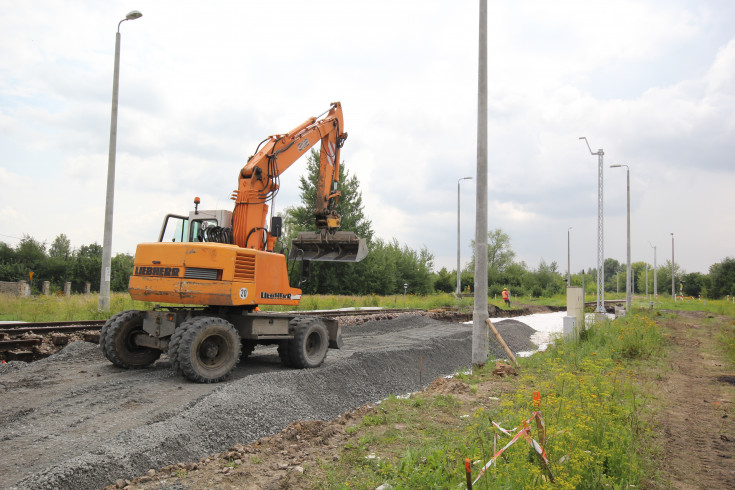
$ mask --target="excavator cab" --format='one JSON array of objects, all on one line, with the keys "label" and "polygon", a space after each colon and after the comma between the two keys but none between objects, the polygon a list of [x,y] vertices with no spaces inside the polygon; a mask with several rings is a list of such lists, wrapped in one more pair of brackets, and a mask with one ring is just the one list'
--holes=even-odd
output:
[{"label": "excavator cab", "polygon": [[338,231],[334,232],[324,231],[316,231],[312,232],[300,232],[292,243],[288,260],[347,262],[359,262],[367,255],[368,250],[365,238],[358,237],[355,233],[347,231]]}]

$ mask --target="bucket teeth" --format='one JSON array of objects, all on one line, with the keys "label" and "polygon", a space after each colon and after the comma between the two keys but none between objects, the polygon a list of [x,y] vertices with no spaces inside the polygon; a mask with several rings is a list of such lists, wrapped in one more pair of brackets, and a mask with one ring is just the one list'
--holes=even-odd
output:
[{"label": "bucket teeth", "polygon": [[346,262],[358,262],[366,256],[368,251],[365,239],[357,237],[356,233],[345,231],[340,231],[332,233],[308,232],[300,232],[292,244],[288,260],[321,261]]}]

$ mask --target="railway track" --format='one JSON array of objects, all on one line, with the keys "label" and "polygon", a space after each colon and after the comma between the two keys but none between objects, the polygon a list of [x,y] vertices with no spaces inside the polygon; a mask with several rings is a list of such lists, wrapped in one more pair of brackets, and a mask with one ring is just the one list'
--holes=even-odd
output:
[{"label": "railway track", "polygon": [[[3,334],[14,335],[28,333],[41,334],[60,333],[64,333],[94,330],[100,330],[107,320],[90,320],[88,321],[67,321],[45,322],[21,322],[0,324],[0,338]],[[334,317],[396,314],[423,311],[419,309],[377,309],[354,310],[326,310],[289,312],[296,313],[300,315]]]}]

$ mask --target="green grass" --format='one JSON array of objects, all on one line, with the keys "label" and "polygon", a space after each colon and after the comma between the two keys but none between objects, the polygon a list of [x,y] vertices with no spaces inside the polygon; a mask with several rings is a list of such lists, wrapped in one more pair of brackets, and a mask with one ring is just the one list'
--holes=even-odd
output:
[{"label": "green grass", "polygon": [[125,310],[136,309],[144,310],[152,308],[153,304],[133,301],[127,293],[113,293],[110,300],[111,310],[110,314],[98,311],[99,294],[63,296],[34,296],[21,298],[0,294],[0,320],[7,321],[26,321],[31,322],[54,321],[89,320],[99,320],[108,318],[112,314]]},{"label": "green grass", "polygon": [[[147,310],[153,307],[154,303],[133,301],[127,293],[112,293],[111,298],[111,306],[109,315],[98,311],[99,294],[63,296],[35,296],[20,298],[8,295],[0,295],[0,320],[9,321],[28,321],[32,322],[47,321],[90,320],[104,319],[118,312],[131,309]],[[426,296],[417,296],[411,295],[375,296],[304,295],[299,307],[285,306],[261,306],[262,311],[323,310],[353,307],[357,308],[365,307],[432,309],[444,307],[456,307],[472,311],[473,298],[457,298],[451,294],[437,294]]]},{"label": "green grass", "polygon": [[[365,418],[342,453],[339,462],[324,462],[312,483],[319,488],[374,488],[387,482],[395,488],[463,488],[465,477],[463,460],[470,457],[474,476],[492,455],[494,431],[491,420],[508,429],[518,426],[537,409],[543,414],[547,433],[546,449],[555,481],[553,485],[524,440],[518,441],[478,483],[476,488],[623,488],[640,484],[650,459],[645,442],[650,433],[645,412],[646,398],[639,388],[636,374],[656,364],[664,354],[665,339],[651,315],[641,314],[592,326],[580,341],[567,342],[559,341],[544,352],[521,360],[521,377],[500,381],[491,374],[494,364],[456,376],[470,385],[469,394],[480,394],[467,401],[447,395],[416,394],[407,399],[390,397]],[[533,392],[541,393],[540,408],[534,405]],[[503,435],[499,448],[510,440]],[[489,387],[496,390],[487,397]]]}]

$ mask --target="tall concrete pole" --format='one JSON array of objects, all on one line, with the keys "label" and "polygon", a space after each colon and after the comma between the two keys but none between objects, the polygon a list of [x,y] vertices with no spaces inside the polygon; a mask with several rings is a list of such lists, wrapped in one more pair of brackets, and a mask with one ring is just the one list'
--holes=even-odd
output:
[{"label": "tall concrete pole", "polygon": [[456,292],[458,298],[461,293],[460,263],[460,182],[463,180],[468,180],[473,178],[471,177],[465,177],[458,179],[457,186],[457,270],[456,268],[457,276],[457,281]]},{"label": "tall concrete pole", "polygon": [[672,296],[675,302],[676,301],[675,284],[675,272],[674,249],[674,233],[671,233],[672,241],[672,251],[671,270],[672,286],[671,284]]},{"label": "tall concrete pole", "polygon": [[114,67],[110,133],[110,138],[108,160],[108,167],[104,231],[102,261],[101,265],[100,294],[98,307],[99,311],[110,311],[111,251],[113,219],[114,189],[115,177],[116,142],[117,128],[120,46],[121,35],[119,30],[121,23],[127,20],[132,20],[142,17],[141,13],[137,11],[130,11],[125,18],[119,22],[116,37]]},{"label": "tall concrete pole", "polygon": [[488,112],[487,81],[487,0],[480,0],[479,11],[479,46],[478,69],[478,103],[477,126],[477,157],[475,255],[475,283],[473,318],[472,353],[472,366],[484,366],[488,359],[488,328],[485,322],[488,317],[487,250],[487,239],[488,219],[487,215],[488,141],[488,127],[487,116]]},{"label": "tall concrete pole", "polygon": [[631,255],[630,246],[631,248],[630,219],[630,175],[629,166],[624,164],[615,164],[610,166],[611,168],[624,167],[626,168],[627,183],[627,258],[626,281],[626,312],[630,312],[632,303],[632,288]]},{"label": "tall concrete pole", "polygon": [[654,261],[653,265],[654,271],[654,290],[653,294],[654,298],[657,298],[657,268],[656,249],[657,247],[652,245],[649,240],[649,246],[654,249]]}]

